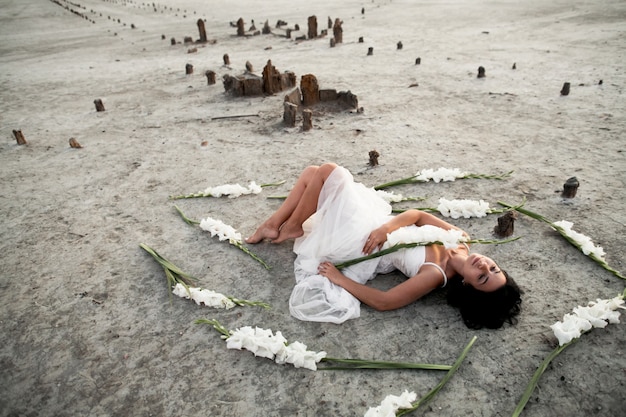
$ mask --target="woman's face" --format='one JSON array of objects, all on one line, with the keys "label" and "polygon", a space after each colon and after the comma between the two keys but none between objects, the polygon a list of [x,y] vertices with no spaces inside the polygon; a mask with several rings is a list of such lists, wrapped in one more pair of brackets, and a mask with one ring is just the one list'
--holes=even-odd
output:
[{"label": "woman's face", "polygon": [[464,283],[471,286],[480,291],[487,292],[492,292],[502,287],[506,282],[506,278],[504,274],[493,260],[485,256],[474,253],[469,255],[463,267],[462,275],[464,279]]}]

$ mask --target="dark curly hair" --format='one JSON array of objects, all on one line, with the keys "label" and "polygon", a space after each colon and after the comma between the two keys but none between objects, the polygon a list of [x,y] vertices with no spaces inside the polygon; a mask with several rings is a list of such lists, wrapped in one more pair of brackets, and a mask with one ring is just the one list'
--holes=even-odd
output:
[{"label": "dark curly hair", "polygon": [[464,322],[469,328],[476,329],[485,328],[495,329],[499,328],[506,322],[513,324],[517,322],[516,317],[521,309],[521,295],[523,292],[509,275],[504,270],[502,271],[506,278],[506,283],[500,288],[492,292],[486,292],[480,291],[469,285],[465,285],[462,281],[461,277],[456,277],[449,282],[449,286],[447,294],[447,300],[450,305],[458,307]]}]

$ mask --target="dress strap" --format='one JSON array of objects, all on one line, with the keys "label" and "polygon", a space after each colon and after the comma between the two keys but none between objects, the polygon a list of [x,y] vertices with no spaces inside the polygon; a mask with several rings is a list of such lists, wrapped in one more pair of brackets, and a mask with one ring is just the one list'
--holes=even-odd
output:
[{"label": "dress strap", "polygon": [[441,273],[443,275],[444,281],[443,285],[440,287],[442,288],[446,286],[448,281],[447,276],[442,268],[437,264],[430,262],[425,262],[421,265],[430,265],[436,267]]}]

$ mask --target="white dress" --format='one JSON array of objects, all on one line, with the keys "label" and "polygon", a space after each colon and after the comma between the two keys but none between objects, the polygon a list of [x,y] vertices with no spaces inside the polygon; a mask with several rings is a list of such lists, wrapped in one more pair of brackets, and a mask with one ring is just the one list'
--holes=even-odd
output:
[{"label": "white dress", "polygon": [[[342,167],[336,167],[329,176],[322,188],[318,201],[317,211],[303,225],[305,234],[294,242],[294,251],[297,255],[294,265],[296,283],[289,301],[290,313],[299,320],[310,321],[340,323],[360,316],[360,301],[343,288],[332,283],[325,277],[317,273],[320,262],[329,261],[335,264],[363,256],[362,250],[370,232],[391,219],[391,206],[372,189],[355,182],[349,171]],[[380,273],[389,273],[396,268],[409,277],[414,276],[425,262],[425,247],[418,246],[359,263],[342,270],[343,274],[357,282],[363,284]]]}]

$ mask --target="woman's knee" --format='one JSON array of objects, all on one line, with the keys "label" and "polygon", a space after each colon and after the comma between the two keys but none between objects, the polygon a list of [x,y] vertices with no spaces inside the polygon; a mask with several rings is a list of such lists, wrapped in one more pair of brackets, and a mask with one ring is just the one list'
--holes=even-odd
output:
[{"label": "woman's knee", "polygon": [[319,167],[318,172],[318,173],[322,178],[325,181],[332,172],[337,166],[335,163],[324,163]]}]

